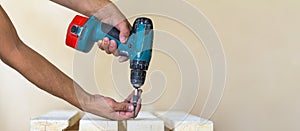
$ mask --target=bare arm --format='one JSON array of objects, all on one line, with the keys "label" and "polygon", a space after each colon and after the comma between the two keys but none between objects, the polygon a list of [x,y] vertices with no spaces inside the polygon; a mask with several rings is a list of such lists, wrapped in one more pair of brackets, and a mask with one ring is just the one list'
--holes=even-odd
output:
[{"label": "bare arm", "polygon": [[[9,18],[0,5],[0,59],[5,63],[16,70],[20,73],[27,79],[41,89],[46,91],[53,95],[61,98],[67,101],[78,108],[107,118],[120,120],[129,118],[133,115],[131,111],[132,105],[128,103],[116,103],[113,99],[99,95],[92,95],[86,92],[77,84],[70,78],[58,69],[43,57],[23,43],[18,36],[16,31],[14,27]],[[125,113],[120,115],[120,111]]]},{"label": "bare arm", "polygon": [[19,72],[30,81],[42,89],[54,95],[67,100],[72,104],[81,109],[80,103],[77,98],[75,94],[75,88],[77,88],[79,93],[82,97],[81,101],[87,101],[83,99],[89,99],[90,95],[85,92],[79,88],[77,84],[72,81],[69,77],[64,74],[44,58],[24,44],[19,38],[15,29],[8,17],[4,11],[1,6],[0,11],[1,20],[0,18],[0,47],[1,45],[0,52],[0,58],[8,65],[15,69]]},{"label": "bare arm", "polygon": [[50,0],[56,3],[61,5],[78,12],[83,14],[87,16],[93,15],[94,14],[100,9],[109,4],[113,4],[108,0],[85,0],[84,2],[81,0]]}]

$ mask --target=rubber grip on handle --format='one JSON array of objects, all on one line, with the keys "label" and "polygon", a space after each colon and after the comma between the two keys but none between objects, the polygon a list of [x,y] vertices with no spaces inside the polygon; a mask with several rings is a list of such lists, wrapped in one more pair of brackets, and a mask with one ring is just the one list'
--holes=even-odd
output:
[{"label": "rubber grip on handle", "polygon": [[112,37],[118,40],[119,41],[120,41],[119,38],[120,31],[116,28],[108,24],[104,23],[102,23],[101,30],[106,34],[107,34]]}]

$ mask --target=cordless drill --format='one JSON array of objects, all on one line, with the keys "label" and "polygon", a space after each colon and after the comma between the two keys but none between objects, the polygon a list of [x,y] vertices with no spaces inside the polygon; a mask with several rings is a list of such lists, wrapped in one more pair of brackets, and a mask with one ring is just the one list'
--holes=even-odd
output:
[{"label": "cordless drill", "polygon": [[131,83],[135,89],[133,100],[134,110],[134,116],[135,114],[135,110],[137,105],[138,97],[138,90],[144,83],[146,76],[146,72],[148,69],[151,58],[152,51],[153,35],[153,24],[151,19],[143,17],[137,18],[134,23],[128,40],[126,44],[122,44],[119,39],[119,35],[120,31],[114,27],[108,24],[103,23],[98,20],[93,16],[88,18],[81,16],[77,15],[73,19],[68,28],[66,39],[66,44],[71,47],[83,52],[89,52],[94,45],[98,40],[102,40],[105,36],[112,40],[115,40],[118,46],[119,55],[126,56],[130,59],[130,64],[131,74],[130,79]]}]

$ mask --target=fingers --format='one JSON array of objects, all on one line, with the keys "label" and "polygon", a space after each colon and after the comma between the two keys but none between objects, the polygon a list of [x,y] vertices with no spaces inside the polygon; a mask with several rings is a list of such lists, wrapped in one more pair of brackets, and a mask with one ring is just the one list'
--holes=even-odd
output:
[{"label": "fingers", "polygon": [[[99,40],[97,43],[99,48],[102,50],[103,50],[108,54],[113,54],[115,56],[119,56],[119,52],[117,48],[118,47],[116,42],[113,40],[108,40],[110,39],[106,37],[102,40]],[[126,56],[120,56],[118,60],[121,63],[127,61],[129,58]]]},{"label": "fingers", "polygon": [[142,90],[139,90],[138,93],[138,99],[137,106],[135,112],[136,113],[132,116],[135,118],[138,114],[140,110],[142,105],[141,106],[142,99],[141,98]]},{"label": "fingers", "polygon": [[130,34],[131,26],[127,20],[126,19],[124,20],[115,26],[117,27],[115,28],[119,29],[120,33],[119,38],[121,42],[122,43],[126,43],[128,39]]},{"label": "fingers", "polygon": [[141,99],[140,98],[137,106],[135,112],[135,114],[133,114],[134,112],[132,111],[128,112],[124,111],[120,111],[116,112],[116,116],[115,116],[117,120],[124,120],[132,118],[135,118],[138,114],[140,111],[142,105],[139,103],[141,103]]},{"label": "fingers", "polygon": [[106,37],[102,40],[100,40],[97,42],[100,49],[103,50],[108,54],[112,54],[116,56],[120,55],[118,53],[117,47],[117,43],[113,40],[108,40],[110,39]]},{"label": "fingers", "polygon": [[135,112],[135,113],[133,117],[135,118],[137,116],[140,111],[142,104],[141,103],[142,99],[140,98],[139,97],[137,106]]},{"label": "fingers", "polygon": [[119,55],[118,52],[117,47],[117,43],[113,40],[111,40],[109,46],[108,50],[110,50],[108,51],[114,55],[114,56],[118,56]]},{"label": "fingers", "polygon": [[[124,101],[127,102],[133,102],[134,91],[132,91]],[[141,97],[140,97],[143,91],[141,90],[143,89],[138,89],[138,96],[139,100]]]},{"label": "fingers", "polygon": [[[137,116],[141,108],[141,101],[142,101],[141,97],[142,91],[141,89],[138,89],[138,101],[137,106],[135,112],[135,114],[132,113],[134,112],[132,112],[125,114],[123,114],[127,117],[133,117],[133,118]],[[132,92],[131,93],[124,101],[124,102],[131,103],[133,102],[134,91]]]},{"label": "fingers", "polygon": [[116,102],[112,107],[113,110],[116,111],[117,111],[132,112],[134,108],[132,104],[123,102],[122,103],[118,103]]},{"label": "fingers", "polygon": [[109,24],[116,27],[120,32],[119,38],[122,43],[126,43],[130,34],[130,32],[131,26],[126,18],[121,12],[115,5],[111,3],[103,7],[93,14],[95,16],[100,20],[105,23]]},{"label": "fingers", "polygon": [[109,51],[109,43],[110,45],[109,40],[106,36],[103,40],[100,40],[98,41],[98,45],[100,49],[105,51],[106,53],[111,54]]},{"label": "fingers", "polygon": [[123,101],[125,102],[118,103],[114,103],[113,110],[115,110],[114,119],[119,120],[124,120],[132,118],[135,118],[137,116],[141,109],[141,102],[142,100],[140,96],[141,96],[142,92],[142,91],[140,88],[138,91],[138,98],[139,96],[137,107],[136,106],[135,114],[132,113],[134,113],[133,110],[133,103],[132,105],[133,99],[134,91]]},{"label": "fingers", "polygon": [[132,102],[133,97],[134,93],[134,91],[132,91],[124,101],[125,102],[129,103]]},{"label": "fingers", "polygon": [[[117,48],[118,47],[116,42],[113,40],[109,40],[109,38],[105,37],[102,41],[100,40],[98,41],[98,45],[100,49],[105,51],[108,54],[113,54],[115,56],[119,56],[119,52]],[[120,30],[120,33],[119,38],[121,42],[122,43],[126,43],[130,34],[131,25],[129,23],[126,19],[124,20],[115,26],[116,28]],[[121,63],[127,61],[129,58],[126,56],[122,56],[117,60]]]}]

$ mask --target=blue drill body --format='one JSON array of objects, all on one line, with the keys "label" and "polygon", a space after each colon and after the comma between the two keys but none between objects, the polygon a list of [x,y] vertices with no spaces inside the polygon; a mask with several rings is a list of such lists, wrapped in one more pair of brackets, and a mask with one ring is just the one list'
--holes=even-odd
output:
[{"label": "blue drill body", "polygon": [[128,56],[130,60],[130,66],[131,72],[130,79],[131,83],[135,89],[134,97],[133,98],[134,112],[137,105],[138,97],[138,91],[137,89],[141,87],[144,83],[146,76],[146,72],[148,68],[151,58],[152,53],[153,33],[153,25],[151,20],[143,17],[136,19],[133,25],[133,29],[128,40],[126,44],[122,44],[119,39],[119,30],[107,24],[103,23],[98,20],[93,16],[86,20],[86,18],[80,16],[76,16],[73,20],[69,27],[67,35],[67,39],[66,44],[80,51],[85,52],[89,52],[97,41],[102,40],[105,36],[112,40],[115,40],[118,46],[119,54],[124,56]]},{"label": "blue drill body", "polygon": [[108,32],[104,32],[102,26],[105,24],[106,28],[114,30],[115,28],[103,23],[98,20],[93,16],[91,16],[88,20],[83,27],[79,27],[77,34],[78,34],[79,38],[77,46],[77,50],[79,50],[85,52],[89,52],[94,45],[94,42],[101,40],[105,37],[107,37],[112,40],[115,40],[118,46],[118,50],[119,50],[121,55],[125,55],[129,57],[130,60],[137,60],[141,61],[150,62],[151,58],[151,53],[153,37],[153,31],[152,29],[148,30],[145,29],[147,25],[143,24],[138,24],[136,28],[136,32],[131,34],[126,44],[122,44],[119,39],[119,36],[111,36]]},{"label": "blue drill body", "polygon": [[140,18],[136,19],[133,25],[133,29],[128,40],[126,44],[122,44],[119,39],[119,30],[118,30],[110,25],[103,23],[98,20],[92,15],[85,23],[83,26],[74,25],[70,28],[70,32],[77,35],[78,41],[75,48],[78,50],[85,52],[89,52],[94,45],[95,41],[102,40],[105,36],[112,40],[115,40],[118,46],[119,54],[124,56],[128,56],[130,60],[131,76],[131,83],[136,89],[143,85],[145,80],[146,74],[146,70],[148,69],[149,63],[151,59],[152,50],[153,36],[153,25],[151,20],[147,18]]}]

